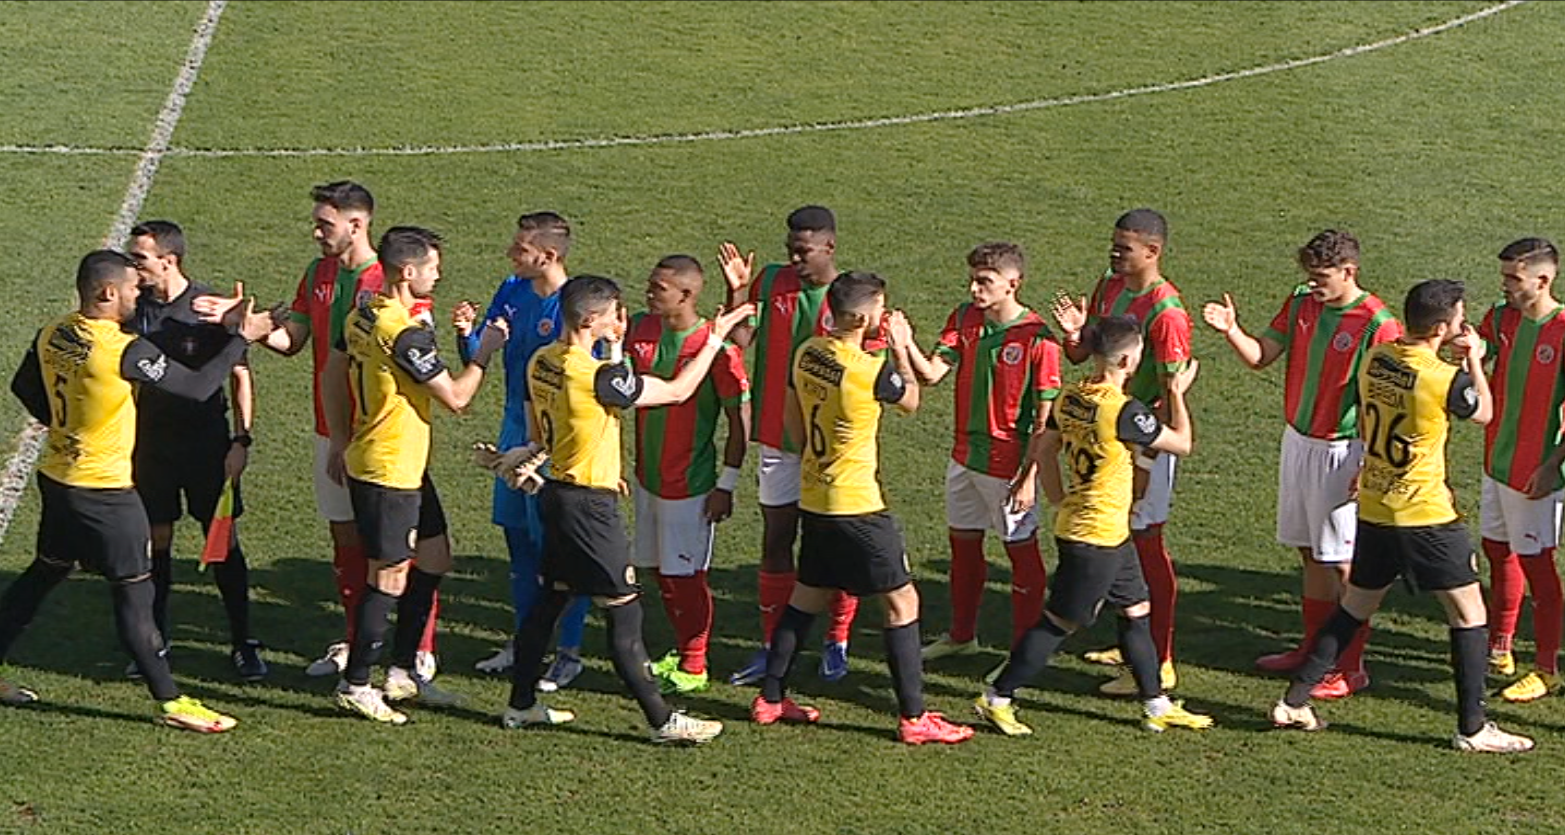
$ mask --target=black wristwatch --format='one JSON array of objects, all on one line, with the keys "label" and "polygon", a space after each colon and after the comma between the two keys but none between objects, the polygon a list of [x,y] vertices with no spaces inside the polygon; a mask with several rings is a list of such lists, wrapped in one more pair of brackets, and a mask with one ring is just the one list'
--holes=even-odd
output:
[{"label": "black wristwatch", "polygon": [[253,438],[249,433],[235,434],[231,438],[231,443],[247,448],[251,447],[253,443]]}]

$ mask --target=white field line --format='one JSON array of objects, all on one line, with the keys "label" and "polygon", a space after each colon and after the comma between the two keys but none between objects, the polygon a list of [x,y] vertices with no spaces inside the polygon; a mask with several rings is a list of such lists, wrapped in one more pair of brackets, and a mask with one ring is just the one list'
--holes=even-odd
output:
[{"label": "white field line", "polygon": [[[109,248],[122,247],[151,187],[162,159],[168,155],[170,142],[228,0],[210,0],[205,13],[195,32],[180,71],[168,96],[154,123],[148,143],[141,153],[122,202],[102,245]],[[46,427],[29,418],[15,441],[15,449],[0,476],[0,542],[4,538],[27,485],[47,433]]]},{"label": "white field line", "polygon": [[[1140,96],[1200,88],[1226,82],[1298,69],[1340,59],[1354,57],[1436,35],[1494,15],[1521,5],[1529,0],[1509,0],[1463,16],[1405,34],[1320,55],[1174,82],[1127,88],[1109,92],[889,117],[677,134],[617,136],[478,145],[266,149],[246,148],[225,149],[167,148],[167,156],[203,158],[259,157],[264,158],[375,156],[420,156],[487,153],[511,153],[660,145],[795,135],[813,133],[860,130],[987,117],[1116,100]],[[0,154],[125,155],[135,152],[128,148],[0,144]]]}]

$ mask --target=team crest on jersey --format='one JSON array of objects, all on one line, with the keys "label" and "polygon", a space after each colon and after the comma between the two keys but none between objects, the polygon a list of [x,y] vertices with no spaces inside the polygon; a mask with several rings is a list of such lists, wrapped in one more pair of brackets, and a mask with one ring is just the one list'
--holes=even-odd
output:
[{"label": "team crest on jersey", "polygon": [[1353,343],[1352,335],[1346,332],[1339,332],[1334,337],[1332,343],[1333,349],[1340,352],[1346,352],[1352,347]]},{"label": "team crest on jersey", "polygon": [[1538,346],[1535,355],[1537,363],[1546,365],[1551,364],[1557,355],[1552,345],[1543,344]]},{"label": "team crest on jersey", "polygon": [[1005,346],[1002,352],[1001,358],[1004,363],[1010,365],[1015,365],[1021,361],[1023,353],[1022,346],[1016,343],[1012,343]]},{"label": "team crest on jersey", "polygon": [[546,338],[550,336],[554,328],[554,324],[552,318],[545,317],[539,320],[536,330],[538,335]]}]

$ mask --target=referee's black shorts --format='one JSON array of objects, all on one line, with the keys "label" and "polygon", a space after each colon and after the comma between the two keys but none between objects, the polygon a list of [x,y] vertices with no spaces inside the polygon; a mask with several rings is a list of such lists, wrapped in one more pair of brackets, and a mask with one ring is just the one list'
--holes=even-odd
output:
[{"label": "referee's black shorts", "polygon": [[618,507],[617,491],[547,480],[539,492],[539,509],[543,525],[543,542],[540,573],[545,589],[561,585],[575,594],[615,598],[640,594],[632,561],[630,545]]},{"label": "referee's black shorts", "polygon": [[[212,520],[221,495],[225,478],[224,464],[231,445],[225,428],[220,435],[202,431],[180,439],[158,437],[156,433],[142,433],[138,438],[133,460],[136,489],[141,496],[149,521],[154,525],[173,524],[187,511],[204,526]],[[235,482],[233,514],[236,519],[244,512],[241,486]]]},{"label": "referee's black shorts", "polygon": [[39,472],[37,477],[42,507],[37,542],[37,553],[53,563],[77,564],[112,581],[125,580],[148,574],[151,570],[149,522],[140,498],[134,488],[94,489],[66,485]]},{"label": "referee's black shorts", "polygon": [[911,579],[903,536],[894,518],[887,512],[840,516],[819,514],[800,510],[800,543],[797,580],[802,585],[818,588],[840,589],[858,597],[887,593],[908,584]]},{"label": "referee's black shorts", "polygon": [[1459,520],[1440,525],[1409,527],[1395,527],[1376,524],[1361,519],[1358,523],[1349,582],[1362,589],[1379,590],[1392,585],[1399,576],[1407,576],[1417,588],[1430,591],[1451,590],[1479,582],[1477,563],[1466,524]]},{"label": "referee's black shorts", "polygon": [[426,472],[419,488],[414,490],[392,488],[351,478],[347,480],[356,526],[364,546],[366,558],[389,563],[397,563],[413,557],[418,541],[444,535],[448,529],[443,507],[432,481]]},{"label": "referee's black shorts", "polygon": [[1131,540],[1109,547],[1056,538],[1058,564],[1051,576],[1045,609],[1060,619],[1084,628],[1095,622],[1104,604],[1119,608],[1128,608],[1149,599],[1148,588],[1144,580],[1139,558]]}]

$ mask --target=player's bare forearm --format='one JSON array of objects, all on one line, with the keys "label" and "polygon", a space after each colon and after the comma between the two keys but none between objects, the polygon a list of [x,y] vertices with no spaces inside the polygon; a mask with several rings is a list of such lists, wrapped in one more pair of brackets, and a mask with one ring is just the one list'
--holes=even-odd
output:
[{"label": "player's bare forearm", "polygon": [[1038,446],[1038,471],[1040,486],[1047,502],[1057,507],[1063,503],[1065,494],[1059,462],[1059,455],[1061,447],[1059,432],[1047,431],[1041,436]]},{"label": "player's bare forearm", "polygon": [[898,374],[902,376],[905,385],[903,396],[895,405],[905,413],[914,413],[920,405],[920,386],[913,372],[910,356],[912,349],[904,345],[893,346],[893,354],[897,367]]},{"label": "player's bare forearm", "polygon": [[1469,351],[1465,358],[1465,366],[1472,379],[1473,389],[1477,397],[1478,405],[1476,410],[1468,419],[1475,424],[1486,425],[1494,417],[1493,397],[1483,365],[1481,352]]},{"label": "player's bare forearm", "polygon": [[330,441],[345,446],[351,431],[351,404],[349,394],[347,354],[333,348],[321,376],[321,403]]},{"label": "player's bare forearm", "polygon": [[302,351],[308,343],[311,333],[310,326],[306,323],[291,319],[267,336],[261,343],[269,349],[284,356],[292,356]]},{"label": "player's bare forearm", "polygon": [[741,468],[747,450],[751,419],[751,404],[747,400],[725,408],[725,416],[727,420],[728,432],[724,448],[723,463],[725,467]]},{"label": "player's bare forearm", "polygon": [[1252,370],[1262,370],[1276,360],[1282,354],[1282,346],[1266,337],[1256,338],[1246,332],[1236,324],[1225,335],[1225,339],[1244,364]]},{"label": "player's bare forearm", "polygon": [[912,369],[921,383],[932,386],[937,384],[946,376],[950,369],[950,365],[943,359],[937,355],[927,357],[915,346],[909,346],[908,351],[908,358]]},{"label": "player's bare forearm", "polygon": [[783,422],[784,440],[788,447],[794,449],[802,449],[805,441],[804,418],[801,405],[795,392],[790,388],[787,393],[784,408]]},{"label": "player's bare forearm", "polygon": [[1168,411],[1168,420],[1164,423],[1163,430],[1151,445],[1154,450],[1183,457],[1189,455],[1193,448],[1193,431],[1185,395],[1177,390],[1172,390],[1164,401]]},{"label": "player's bare forearm", "polygon": [[455,376],[446,371],[429,380],[426,384],[434,398],[453,413],[459,414],[465,412],[481,386],[485,373],[485,367],[476,361],[463,366]]},{"label": "player's bare forearm", "polygon": [[234,365],[231,375],[231,397],[234,413],[234,435],[249,435],[253,426],[254,390],[253,373],[247,364]]},{"label": "player's bare forearm", "polygon": [[643,391],[634,404],[638,409],[682,403],[692,397],[708,373],[714,360],[721,350],[722,341],[713,336],[691,360],[674,378],[667,380],[649,375],[642,375]]}]

